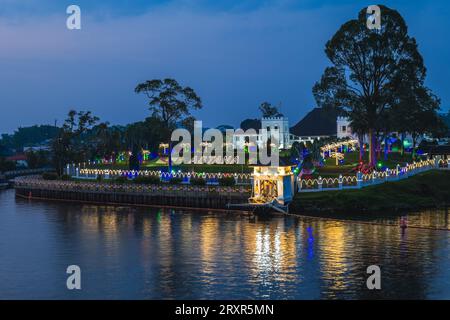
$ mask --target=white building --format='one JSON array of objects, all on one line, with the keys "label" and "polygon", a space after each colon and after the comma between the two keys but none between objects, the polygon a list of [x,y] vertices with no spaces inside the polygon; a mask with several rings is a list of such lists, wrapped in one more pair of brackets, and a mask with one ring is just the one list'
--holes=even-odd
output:
[{"label": "white building", "polygon": [[278,141],[280,149],[290,148],[291,144],[290,145],[290,140],[289,125],[288,118],[283,116],[279,117],[272,117],[262,118],[261,125],[262,129],[266,129],[269,136],[271,131],[279,130]]},{"label": "white building", "polygon": [[268,137],[270,137],[270,132],[278,131],[278,137],[279,149],[287,149],[291,148],[294,142],[314,142],[314,137],[299,137],[290,133],[290,130],[288,118],[283,116],[277,117],[263,117],[261,120],[261,129],[267,130],[267,137],[263,136],[257,129],[256,133],[252,134],[248,132],[239,133],[235,133],[233,137],[233,148],[242,148],[246,145],[250,145],[254,142],[256,142],[257,146],[260,147],[266,142]]},{"label": "white building", "polygon": [[[337,138],[340,139],[348,138],[351,139],[358,139],[358,135],[353,133],[350,124],[350,120],[346,117],[337,117]],[[408,145],[412,145],[413,138],[409,133],[404,136],[404,140]],[[434,140],[424,135],[417,138],[416,144],[418,145],[423,139],[430,140]],[[390,135],[394,137],[400,138],[399,132],[391,132]],[[364,134],[363,140],[364,144],[369,142],[368,136]]]},{"label": "white building", "polygon": [[337,117],[337,137],[338,139],[349,138],[358,138],[353,135],[350,125],[350,122],[348,118],[346,117]]}]

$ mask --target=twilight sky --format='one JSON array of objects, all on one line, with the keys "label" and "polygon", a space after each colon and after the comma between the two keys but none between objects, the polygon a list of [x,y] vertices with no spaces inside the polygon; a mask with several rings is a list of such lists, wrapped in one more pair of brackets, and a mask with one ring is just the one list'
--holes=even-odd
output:
[{"label": "twilight sky", "polygon": [[[257,109],[262,100],[281,105],[281,111],[288,116],[292,126],[314,106],[311,88],[320,77],[328,62],[324,53],[324,45],[344,22],[355,17],[360,9],[374,3],[364,1],[336,0],[199,0],[70,0],[0,0],[0,133],[11,132],[19,126],[61,123],[70,108],[92,111],[102,119],[113,124],[124,124],[141,120],[149,114],[144,96],[137,96],[133,90],[137,83],[148,79],[173,77],[183,84],[193,87],[203,100],[205,108],[194,115],[208,127],[226,124],[237,126],[245,118],[260,117]],[[427,85],[442,99],[442,109],[447,110],[450,106],[450,95],[448,82],[450,49],[450,2],[446,0],[398,0],[383,2],[387,6],[397,9],[407,21],[410,34],[416,38],[428,69]],[[66,7],[71,4],[80,5],[82,12],[82,30],[66,30]]]}]

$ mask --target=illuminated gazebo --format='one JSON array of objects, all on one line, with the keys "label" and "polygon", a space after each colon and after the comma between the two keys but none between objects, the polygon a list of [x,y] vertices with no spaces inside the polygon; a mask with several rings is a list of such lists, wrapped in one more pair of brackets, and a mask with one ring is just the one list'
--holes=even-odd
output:
[{"label": "illuminated gazebo", "polygon": [[343,152],[344,147],[348,149],[346,150],[352,149],[356,149],[356,148],[359,144],[358,140],[352,139],[353,140],[349,140],[341,141],[325,145],[321,148],[321,155],[324,160],[327,156],[330,157],[335,158],[336,162],[336,167],[339,163],[339,161],[344,159],[344,150]]},{"label": "illuminated gazebo", "polygon": [[252,196],[249,200],[250,203],[261,204],[274,203],[283,206],[285,206],[292,201],[294,194],[294,185],[295,179],[291,165],[281,162],[279,166],[261,165],[254,165]]}]

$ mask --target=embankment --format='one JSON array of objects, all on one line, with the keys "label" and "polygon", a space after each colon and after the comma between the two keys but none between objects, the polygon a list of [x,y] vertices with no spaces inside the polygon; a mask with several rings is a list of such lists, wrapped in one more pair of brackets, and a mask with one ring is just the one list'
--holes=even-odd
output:
[{"label": "embankment", "polygon": [[421,173],[407,179],[393,182],[388,182],[377,185],[355,190],[347,190],[331,191],[311,193],[297,193],[290,207],[290,213],[309,214],[332,214],[337,216],[355,213],[391,213],[430,208],[438,208],[445,207],[450,205],[450,171],[438,170],[434,170]]},{"label": "embankment", "polygon": [[24,177],[17,179],[15,184],[16,196],[24,198],[50,200],[110,204],[161,206],[218,209],[225,209],[228,203],[246,203],[250,196],[251,188],[247,186],[237,186],[231,187],[209,186],[171,185],[150,185],[128,184],[119,184],[96,182],[53,181],[43,180],[38,177]]}]

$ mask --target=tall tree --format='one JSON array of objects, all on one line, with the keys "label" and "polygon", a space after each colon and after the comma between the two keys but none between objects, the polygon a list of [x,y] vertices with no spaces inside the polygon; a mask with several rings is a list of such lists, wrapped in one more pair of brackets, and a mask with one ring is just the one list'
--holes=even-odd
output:
[{"label": "tall tree", "polygon": [[411,134],[413,146],[412,147],[412,155],[415,159],[416,146],[418,137],[423,134],[440,135],[443,130],[444,124],[437,112],[440,106],[440,99],[435,96],[430,90],[424,87],[418,87],[413,90],[408,98],[405,99],[408,105],[408,109],[404,115],[404,121],[406,124],[406,131]]},{"label": "tall tree", "polygon": [[85,139],[84,139],[88,131],[96,124],[99,119],[98,117],[92,115],[90,111],[86,112],[72,110],[68,112],[68,116],[58,134],[54,139],[52,143],[53,161],[56,169],[59,174],[62,174],[65,165],[71,162],[81,162],[86,160],[89,150],[91,147]]},{"label": "tall tree", "polygon": [[319,106],[330,106],[342,108],[348,111],[352,127],[364,128],[369,137],[369,161],[371,165],[375,165],[376,161],[375,149],[376,145],[376,132],[384,129],[382,123],[383,115],[399,98],[398,79],[407,76],[402,72],[406,69],[411,68],[408,74],[412,82],[421,83],[425,76],[425,69],[421,55],[418,51],[415,39],[409,36],[406,23],[398,12],[385,6],[380,5],[381,13],[381,28],[371,30],[367,28],[367,12],[366,8],[360,11],[357,19],[346,22],[326,44],[325,52],[333,66],[326,68],[321,80],[314,86],[313,92]]},{"label": "tall tree", "polygon": [[257,130],[261,129],[261,120],[257,119],[244,119],[240,124],[240,128],[245,131],[249,129],[252,129]]},{"label": "tall tree", "polygon": [[443,136],[450,137],[450,112],[449,112],[445,115],[443,115],[441,119],[442,119],[443,123],[442,122],[443,130]]},{"label": "tall tree", "polygon": [[261,111],[263,117],[276,117],[281,116],[281,114],[276,106],[274,106],[267,102],[264,102],[259,106],[259,110]]},{"label": "tall tree", "polygon": [[111,158],[114,159],[114,155],[118,154],[119,151],[121,151],[123,139],[123,135],[120,127],[114,126],[109,126],[109,122],[103,122],[93,127],[89,134],[90,145],[93,147],[92,154],[93,155],[109,159]]},{"label": "tall tree", "polygon": [[162,122],[164,131],[165,139],[169,144],[169,170],[171,170],[172,164],[172,159],[171,155],[172,151],[172,145],[170,137],[171,132],[177,125],[180,122],[191,116],[191,110],[202,109],[202,103],[200,98],[191,87],[182,87],[175,79],[162,79],[164,80],[155,79],[138,84],[135,89],[136,93],[144,93],[148,99],[149,108],[152,113],[152,117],[158,119]]}]

